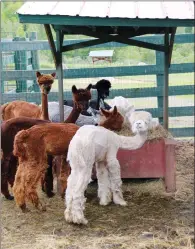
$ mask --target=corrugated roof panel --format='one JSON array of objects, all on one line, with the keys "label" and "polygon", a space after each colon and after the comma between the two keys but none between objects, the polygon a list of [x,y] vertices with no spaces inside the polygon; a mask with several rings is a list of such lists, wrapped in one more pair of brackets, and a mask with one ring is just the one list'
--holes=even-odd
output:
[{"label": "corrugated roof panel", "polygon": [[[109,17],[111,18],[118,17],[123,18],[127,17],[132,18],[136,18],[136,3],[133,1],[123,1],[119,2],[113,1],[111,4]],[[122,9],[122,10],[119,9],[123,8]]]},{"label": "corrugated roof panel", "polygon": [[46,2],[40,1],[42,2],[25,2],[25,3],[19,10],[21,14],[36,15],[45,15],[50,14],[52,10],[58,3],[57,1]]},{"label": "corrugated roof panel", "polygon": [[179,15],[179,19],[183,19],[194,18],[194,10],[192,14],[191,10],[193,7],[193,2],[185,1],[181,2],[168,2],[164,1],[163,4],[165,6],[167,14],[168,17],[173,19],[177,19]]},{"label": "corrugated roof panel", "polygon": [[18,14],[35,15],[61,15],[74,16],[78,15],[84,17],[105,17],[107,16],[111,18],[117,17],[122,18],[135,18],[137,17],[141,19],[143,18],[156,19],[163,19],[167,17],[171,19],[194,19],[194,2],[189,0],[187,1],[149,1],[151,2],[143,1],[98,1],[86,1],[73,1],[63,2],[59,1],[37,2],[25,2],[23,6],[17,11]]},{"label": "corrugated roof panel", "polygon": [[79,14],[82,7],[84,3],[83,1],[78,2],[74,1],[71,2],[69,1],[65,2],[58,2],[58,3],[51,12],[50,14],[53,15],[66,15],[75,16]]},{"label": "corrugated roof panel", "polygon": [[89,17],[87,16],[94,17],[106,17],[108,15],[110,2],[106,1],[99,2],[95,1],[89,2],[86,1],[79,15]]},{"label": "corrugated roof panel", "polygon": [[163,11],[161,2],[157,2],[153,1],[154,2],[144,1],[146,2],[141,1],[143,2],[137,2],[137,16],[139,16],[139,18],[158,18],[162,19],[166,17],[164,11]]}]

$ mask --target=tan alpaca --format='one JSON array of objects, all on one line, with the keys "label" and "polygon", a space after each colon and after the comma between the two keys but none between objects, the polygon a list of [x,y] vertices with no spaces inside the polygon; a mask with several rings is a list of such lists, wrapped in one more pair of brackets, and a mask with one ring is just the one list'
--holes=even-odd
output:
[{"label": "tan alpaca", "polygon": [[48,74],[41,74],[40,72],[36,72],[37,82],[40,88],[41,92],[41,103],[42,103],[41,107],[40,107],[35,104],[29,103],[25,101],[22,101],[18,100],[8,103],[5,104],[1,106],[1,110],[2,118],[3,120],[7,120],[12,118],[21,117],[21,116],[39,119],[49,120],[48,109],[48,95],[51,89],[51,87],[54,81],[56,73]]},{"label": "tan alpaca", "polygon": [[[44,208],[40,202],[36,190],[38,184],[47,167],[47,160],[46,156],[47,154],[55,156],[58,155],[64,155],[65,160],[67,153],[69,144],[72,138],[80,127],[74,124],[60,124],[48,123],[50,124],[37,125],[27,130],[21,131],[16,135],[14,143],[14,155],[19,157],[19,166],[16,174],[15,181],[13,188],[15,199],[18,206],[24,211],[26,210],[25,197],[29,200],[38,208]],[[116,106],[112,112],[103,110],[101,110],[104,115],[105,113],[107,117],[106,122],[101,124],[103,127],[105,123],[106,128],[116,129],[116,123],[120,129],[124,120],[122,116],[117,112]],[[64,170],[63,181],[61,182],[62,188],[62,194],[65,190],[67,185],[67,178],[69,174],[69,170],[64,167],[63,170]]]}]

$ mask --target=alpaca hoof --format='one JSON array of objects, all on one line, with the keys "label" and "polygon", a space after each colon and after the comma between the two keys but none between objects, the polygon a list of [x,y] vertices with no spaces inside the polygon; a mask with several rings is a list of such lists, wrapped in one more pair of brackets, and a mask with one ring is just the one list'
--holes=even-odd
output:
[{"label": "alpaca hoof", "polygon": [[113,202],[118,205],[125,206],[127,206],[127,202],[125,201],[124,200],[122,197],[117,195],[113,195]]},{"label": "alpaca hoof", "polygon": [[8,200],[14,200],[14,196],[8,195],[10,196],[6,196],[4,197]]},{"label": "alpaca hoof", "polygon": [[25,213],[29,212],[29,210],[26,206],[26,204],[22,204],[21,206],[20,204],[20,207],[23,213]]},{"label": "alpaca hoof", "polygon": [[127,206],[127,202],[123,200],[118,200],[113,202],[116,204],[122,206]]},{"label": "alpaca hoof", "polygon": [[52,192],[47,192],[47,197],[50,198],[51,198],[56,194],[54,193],[51,191]]},{"label": "alpaca hoof", "polygon": [[88,223],[87,219],[86,219],[83,217],[77,217],[73,216],[73,223],[80,225],[81,224],[86,225]]},{"label": "alpaca hoof", "polygon": [[100,200],[99,204],[103,206],[107,206],[111,201],[112,200]]},{"label": "alpaca hoof", "polygon": [[61,198],[64,199],[65,198],[65,194],[63,194],[65,193],[61,194]]},{"label": "alpaca hoof", "polygon": [[70,210],[65,209],[67,210],[64,211],[64,215],[66,222],[71,223],[73,222],[72,214],[71,214]]}]

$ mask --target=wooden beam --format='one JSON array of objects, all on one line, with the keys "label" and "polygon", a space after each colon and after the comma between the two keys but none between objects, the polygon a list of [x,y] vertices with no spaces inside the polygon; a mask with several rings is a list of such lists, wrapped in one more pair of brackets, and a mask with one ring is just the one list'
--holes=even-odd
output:
[{"label": "wooden beam", "polygon": [[168,130],[169,126],[169,117],[168,113],[169,101],[168,97],[169,97],[169,63],[169,34],[167,30],[169,28],[167,28],[165,32],[164,39],[164,45],[167,49],[167,50],[164,54],[164,87],[163,110],[163,124],[164,128]]},{"label": "wooden beam", "polygon": [[116,36],[105,34],[107,33],[100,33],[94,32],[90,30],[85,29],[82,34],[84,35],[91,36],[101,39],[102,41],[111,42],[116,42],[123,43],[129,45],[136,46],[149,49],[155,50],[163,52],[165,52],[165,48],[166,49],[163,45],[158,45],[146,42],[130,39],[129,40],[128,36],[124,37],[126,36],[114,35]]},{"label": "wooden beam", "polygon": [[133,26],[146,27],[185,27],[189,26],[194,27],[194,19],[160,19],[152,18],[154,19],[144,18],[146,19],[138,18],[110,18],[104,17],[106,18],[94,17],[71,16],[55,15],[32,15],[18,14],[19,20],[22,23],[32,23],[47,24],[60,25],[63,23],[64,25],[73,26],[89,26],[87,25],[96,26],[119,26],[117,27],[123,26],[125,27],[130,26],[135,27]]},{"label": "wooden beam", "polygon": [[176,31],[177,28],[173,28],[172,31],[170,39],[169,54],[169,67],[170,69],[172,54],[173,48],[175,35]]},{"label": "wooden beam", "polygon": [[56,31],[56,36],[57,54],[57,69],[58,81],[58,85],[59,103],[60,121],[61,122],[65,121],[64,120],[64,107],[63,102],[64,104],[63,87],[63,76],[62,59],[62,35],[61,31]]},{"label": "wooden beam", "polygon": [[96,40],[86,41],[85,41],[78,43],[67,45],[62,47],[62,52],[65,52],[78,49],[87,47],[96,45],[103,44],[107,42],[109,42],[109,41],[98,39],[94,39]]},{"label": "wooden beam", "polygon": [[49,24],[44,24],[44,26],[48,40],[50,46],[54,61],[56,67],[57,69],[57,54],[55,44],[51,30],[51,28]]}]

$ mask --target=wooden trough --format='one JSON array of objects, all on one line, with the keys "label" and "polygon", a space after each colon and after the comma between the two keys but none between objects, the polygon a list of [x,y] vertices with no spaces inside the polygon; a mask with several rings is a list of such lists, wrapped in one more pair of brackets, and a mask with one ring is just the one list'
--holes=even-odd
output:
[{"label": "wooden trough", "polygon": [[[147,142],[139,149],[135,150],[124,150],[120,149],[118,152],[117,157],[120,163],[121,167],[121,178],[164,178],[165,182],[165,186],[166,192],[176,192],[176,167],[175,152],[175,148],[176,142],[171,139],[161,139],[159,140],[155,140]],[[95,168],[93,170],[92,179],[96,179]]]}]

